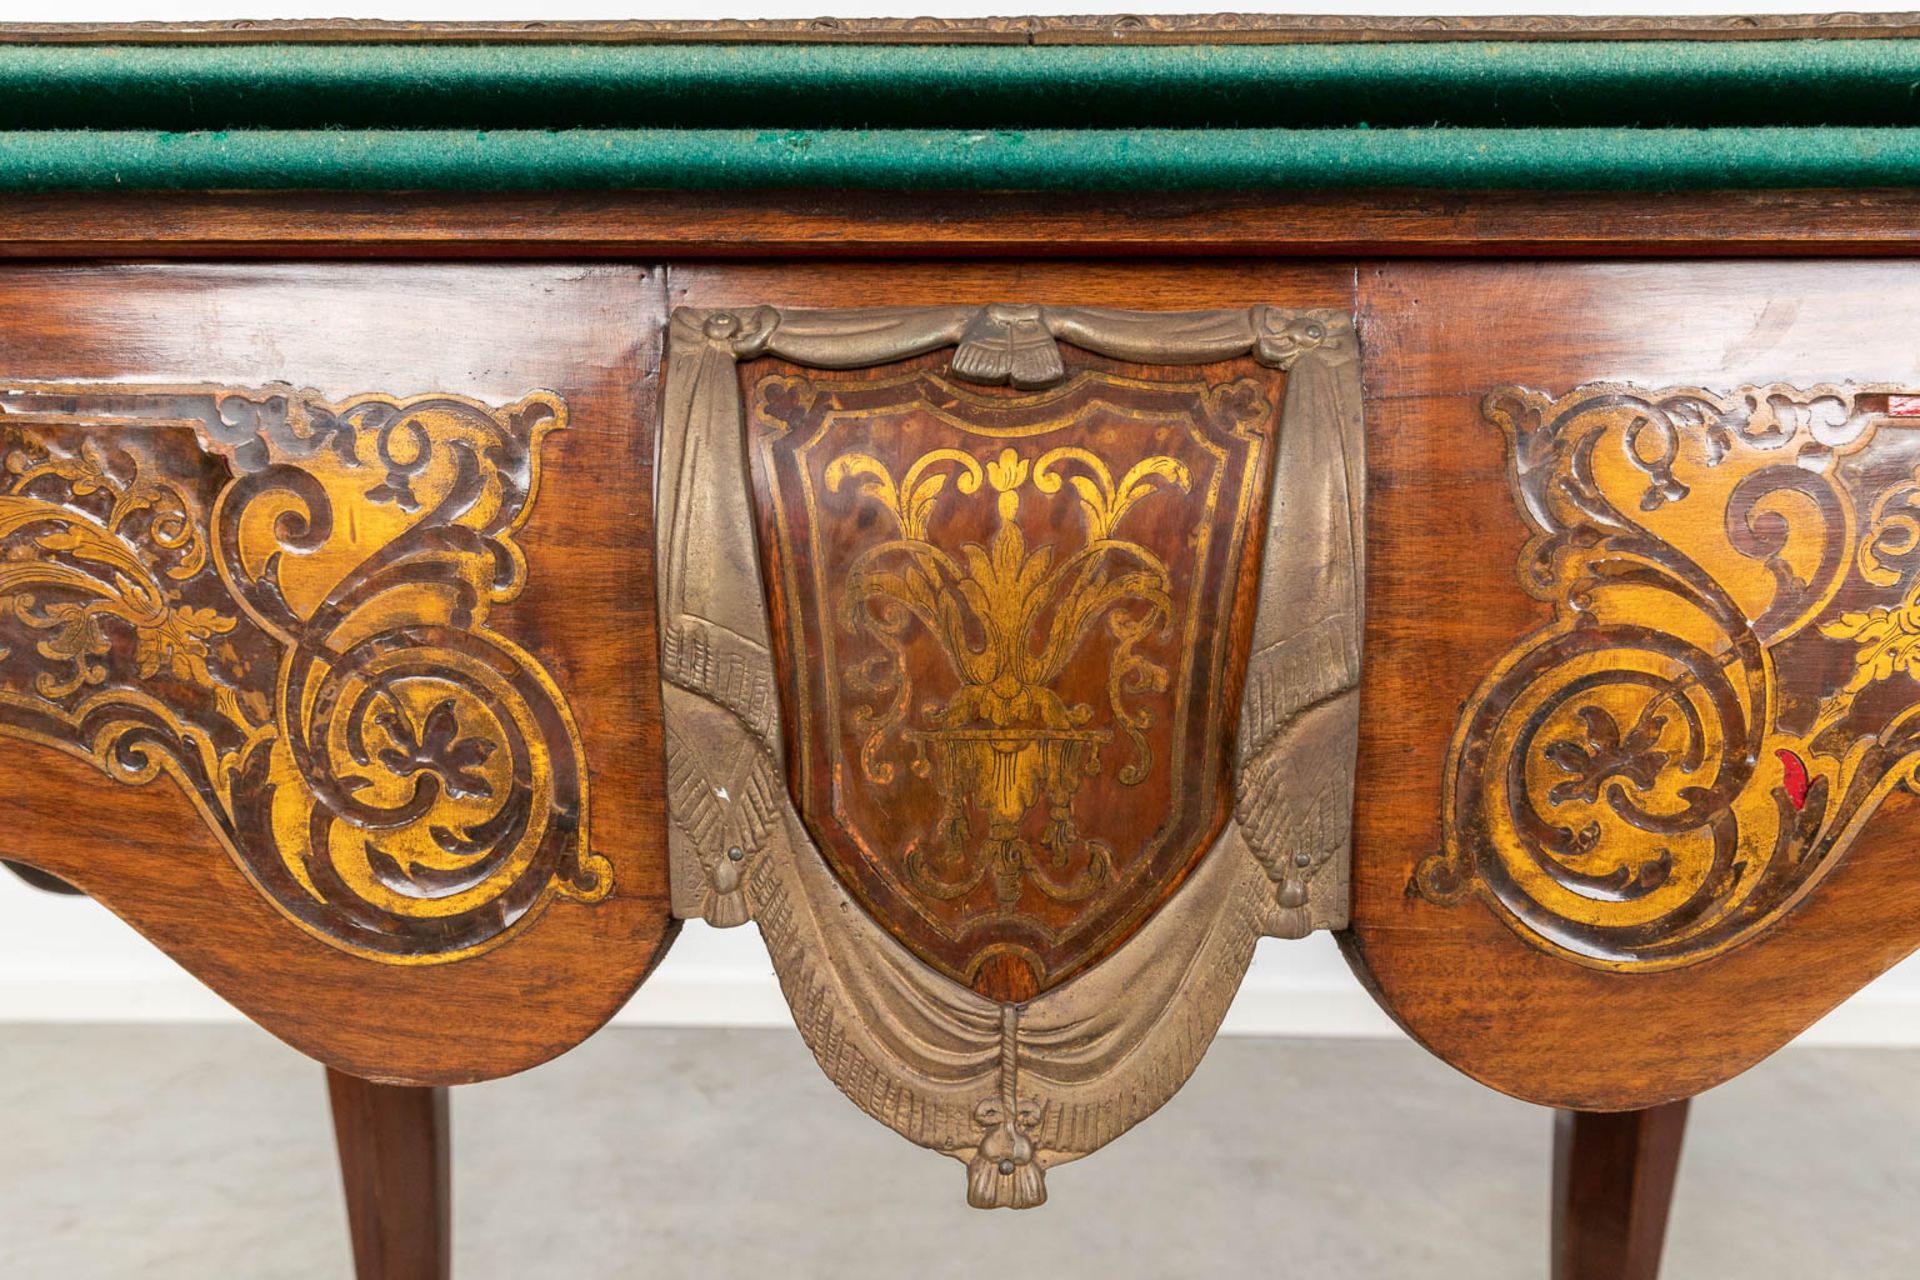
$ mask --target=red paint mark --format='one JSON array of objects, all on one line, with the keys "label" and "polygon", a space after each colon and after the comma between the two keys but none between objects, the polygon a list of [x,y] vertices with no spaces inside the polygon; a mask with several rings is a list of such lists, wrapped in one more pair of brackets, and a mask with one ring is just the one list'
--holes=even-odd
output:
[{"label": "red paint mark", "polygon": [[1888,413],[1894,417],[1920,417],[1920,395],[1890,395]]},{"label": "red paint mark", "polygon": [[1797,810],[1803,810],[1809,787],[1809,776],[1806,766],[1798,755],[1788,749],[1780,749],[1775,753],[1782,762],[1784,773],[1784,786],[1791,804]]}]

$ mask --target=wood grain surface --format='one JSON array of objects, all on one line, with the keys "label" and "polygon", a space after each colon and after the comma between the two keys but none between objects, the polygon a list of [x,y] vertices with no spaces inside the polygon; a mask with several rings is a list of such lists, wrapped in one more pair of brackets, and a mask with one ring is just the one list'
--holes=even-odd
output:
[{"label": "wood grain surface", "polygon": [[[1755,383],[1920,383],[1920,349],[1908,341],[1920,268],[1901,262],[1287,262],[1249,258],[1102,260],[866,260],[815,258],[638,266],[310,265],[19,267],[0,278],[0,333],[18,377],[308,384],[331,396],[451,390],[499,403],[543,387],[566,398],[574,425],[550,439],[547,488],[522,536],[531,566],[526,594],[497,613],[498,627],[539,654],[573,702],[594,776],[596,847],[621,863],[621,894],[599,908],[561,901],[512,943],[460,963],[407,972],[364,962],[297,933],[253,890],[170,783],[113,789],[92,768],[48,750],[10,745],[0,796],[18,821],[6,853],[90,890],[275,1032],[341,1069],[408,1083],[443,1083],[512,1071],[560,1051],[607,1017],[651,965],[666,935],[646,504],[658,321],[666,306],[903,304],[1036,300],[1171,310],[1268,304],[1359,308],[1367,383],[1372,495],[1370,612],[1350,957],[1378,997],[1414,1036],[1468,1073],[1517,1096],[1576,1109],[1639,1109],[1694,1094],[1757,1061],[1920,943],[1908,902],[1910,794],[1890,794],[1817,889],[1757,936],[1710,958],[1657,972],[1607,972],[1531,943],[1478,900],[1444,905],[1408,895],[1415,867],[1442,846],[1443,774],[1456,723],[1484,674],[1552,612],[1521,589],[1515,568],[1529,532],[1514,501],[1503,439],[1480,410],[1489,391],[1516,384],[1556,396],[1593,381],[1730,389]],[[453,1008],[468,1032],[456,1046],[438,1033]]]},{"label": "wood grain surface", "polygon": [[49,746],[0,742],[0,812],[7,814],[6,854],[77,885],[126,919],[249,1016],[310,1055],[351,1074],[407,1085],[457,1083],[522,1070],[579,1042],[617,1009],[660,955],[671,933],[667,907],[650,554],[651,422],[662,300],[658,273],[633,267],[359,266],[354,265],[19,267],[0,275],[0,339],[6,379],[245,387],[287,382],[330,398],[451,394],[501,406],[543,389],[566,403],[569,424],[546,438],[541,488],[515,537],[527,560],[524,590],[492,610],[490,626],[538,657],[579,726],[592,805],[582,830],[589,851],[610,860],[613,890],[598,901],[559,897],[478,953],[433,963],[393,963],[354,952],[297,925],[267,900],[170,778],[130,787]]},{"label": "wood grain surface", "polygon": [[530,193],[150,192],[133,201],[111,194],[10,195],[0,202],[0,256],[90,258],[217,257],[490,258],[752,259],[1006,257],[1031,258],[1408,257],[1513,255],[1675,257],[1885,255],[1907,253],[1920,230],[1920,191],[1910,189],[1618,193],[1406,190],[1345,192],[1130,194],[1123,200],[1069,194],[792,191],[721,193],[659,191]]},{"label": "wood grain surface", "polygon": [[1657,1280],[1679,1164],[1689,1103],[1683,1100],[1647,1110],[1624,1112],[1560,1112],[1555,1116],[1552,1191],[1551,1280]]},{"label": "wood grain surface", "polygon": [[450,1280],[452,1272],[451,1142],[447,1088],[382,1085],[331,1070],[326,1073],[352,1244],[356,1280]]},{"label": "wood grain surface", "polygon": [[[1518,640],[1548,620],[1550,608],[1522,591],[1516,571],[1529,534],[1510,484],[1502,433],[1481,414],[1482,396],[1512,383],[1558,395],[1595,380],[1655,387],[1920,381],[1920,351],[1909,338],[1920,271],[1911,264],[1512,264],[1367,265],[1360,274],[1372,470],[1369,619],[1355,841],[1354,927],[1343,945],[1380,1001],[1412,1035],[1449,1062],[1492,1086],[1533,1101],[1583,1110],[1641,1109],[1692,1095],[1752,1065],[1920,944],[1920,920],[1913,911],[1915,798],[1893,791],[1818,886],[1785,915],[1732,948],[1679,967],[1610,969],[1579,962],[1522,936],[1477,897],[1442,906],[1411,891],[1415,867],[1442,846],[1443,780],[1450,739],[1483,677]],[[1837,687],[1845,673],[1806,675]]]}]

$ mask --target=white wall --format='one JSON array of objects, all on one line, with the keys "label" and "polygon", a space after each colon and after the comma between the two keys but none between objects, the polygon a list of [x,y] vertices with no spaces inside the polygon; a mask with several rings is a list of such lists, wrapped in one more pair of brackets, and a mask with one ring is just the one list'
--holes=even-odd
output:
[{"label": "white wall", "polygon": [[[0,874],[0,1020],[223,1020],[239,1015],[103,909],[89,902],[44,895]],[[808,17],[827,10],[841,16],[917,14],[960,16],[1000,13],[1211,12],[1224,7],[1221,0],[1147,0],[1120,6],[1089,0],[761,0],[730,4],[712,0],[65,0],[57,6],[17,2],[0,6],[8,21],[120,21],[343,16],[398,19],[543,20],[648,17]],[[752,928],[718,931],[690,924],[659,970],[618,1019],[627,1024],[785,1025],[787,1015],[758,936]],[[1227,1022],[1227,1033],[1319,1035],[1398,1034],[1354,979],[1325,936],[1298,943],[1264,942]],[[1920,1044],[1920,957],[1872,984],[1807,1035],[1826,1043]],[[1567,3],[1551,6],[1557,12],[1682,14],[1804,11],[1810,0],[1646,0],[1642,3]],[[1311,11],[1365,13],[1524,13],[1550,7],[1539,3],[1335,3],[1317,0]],[[1902,9],[1904,0],[1848,5],[1854,11]]]},{"label": "white wall", "polygon": [[[0,873],[0,1021],[235,1021],[241,1016],[104,909],[86,900],[47,895]],[[752,926],[722,931],[692,922],[642,990],[615,1021],[624,1025],[788,1025],[787,1013],[758,934]],[[1227,1034],[1334,1036],[1399,1034],[1355,980],[1329,937],[1321,935],[1302,942],[1264,941],[1224,1028]],[[1807,1033],[1807,1040],[1831,1044],[1920,1045],[1920,957],[1887,974]]]}]

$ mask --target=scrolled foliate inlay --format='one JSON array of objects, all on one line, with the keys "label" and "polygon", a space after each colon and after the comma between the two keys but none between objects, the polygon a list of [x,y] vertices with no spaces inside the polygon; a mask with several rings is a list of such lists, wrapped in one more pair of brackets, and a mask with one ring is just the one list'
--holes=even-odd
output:
[{"label": "scrolled foliate inlay", "polygon": [[1442,850],[1417,868],[1414,890],[1441,903],[1475,896],[1493,905],[1521,935],[1584,964],[1631,971],[1670,968],[1716,956],[1766,931],[1833,870],[1891,790],[1915,787],[1920,749],[1920,402],[1891,386],[1768,385],[1722,390],[1595,384],[1558,396],[1514,386],[1489,395],[1484,412],[1505,436],[1515,499],[1533,534],[1518,560],[1520,586],[1554,610],[1553,621],[1522,639],[1487,675],[1462,716],[1448,761]]},{"label": "scrolled foliate inlay", "polygon": [[587,786],[577,729],[561,694],[537,660],[488,626],[489,611],[521,592],[527,564],[514,538],[536,495],[542,437],[565,423],[564,404],[542,392],[499,410],[458,396],[360,397],[336,404],[290,389],[11,384],[0,386],[0,734],[65,749],[129,784],[168,775],[186,791],[257,887],[305,929],[346,950],[395,964],[454,959],[498,942],[555,896],[593,902],[611,891],[611,864],[587,850]]}]

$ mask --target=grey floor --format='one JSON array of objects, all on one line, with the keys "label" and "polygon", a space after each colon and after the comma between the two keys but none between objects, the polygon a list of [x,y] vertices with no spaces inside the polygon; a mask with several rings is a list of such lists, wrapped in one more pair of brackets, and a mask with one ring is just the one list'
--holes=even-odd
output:
[{"label": "grey floor", "polygon": [[[1334,1280],[1536,1280],[1544,1274],[1548,1114],[1477,1087],[1409,1045],[1390,1042],[1221,1041],[1172,1105],[1104,1153],[1050,1175],[1051,1204],[1022,1215],[966,1210],[959,1166],[911,1147],[856,1113],[821,1077],[791,1032],[610,1031],[544,1069],[454,1093],[458,1280],[635,1277],[993,1280],[1216,1276]],[[350,1271],[319,1069],[259,1032],[241,1028],[96,1028],[0,1027],[0,1278],[338,1280]],[[1880,1279],[1920,1274],[1920,1052],[1790,1050],[1696,1104],[1669,1245],[1667,1280]]]}]

